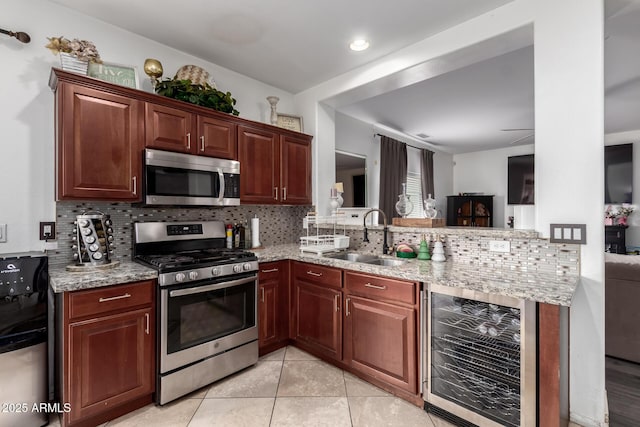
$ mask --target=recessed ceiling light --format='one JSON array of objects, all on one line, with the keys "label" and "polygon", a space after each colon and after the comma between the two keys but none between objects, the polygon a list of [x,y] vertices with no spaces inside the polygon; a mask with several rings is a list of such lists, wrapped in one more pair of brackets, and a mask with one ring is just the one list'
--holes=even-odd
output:
[{"label": "recessed ceiling light", "polygon": [[369,42],[365,39],[357,39],[352,42],[351,42],[349,46],[351,50],[356,51],[361,51],[366,50],[369,46]]}]

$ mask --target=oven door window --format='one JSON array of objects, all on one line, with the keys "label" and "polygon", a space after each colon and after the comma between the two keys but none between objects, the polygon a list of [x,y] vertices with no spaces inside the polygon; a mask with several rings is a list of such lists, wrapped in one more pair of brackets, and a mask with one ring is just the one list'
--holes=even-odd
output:
[{"label": "oven door window", "polygon": [[147,182],[146,189],[148,195],[167,196],[200,197],[218,198],[220,190],[220,179],[218,173],[206,171],[154,166],[147,165],[146,168],[146,176]]},{"label": "oven door window", "polygon": [[167,353],[170,354],[256,326],[255,300],[256,290],[256,282],[233,286],[215,290],[168,298],[167,338]]}]

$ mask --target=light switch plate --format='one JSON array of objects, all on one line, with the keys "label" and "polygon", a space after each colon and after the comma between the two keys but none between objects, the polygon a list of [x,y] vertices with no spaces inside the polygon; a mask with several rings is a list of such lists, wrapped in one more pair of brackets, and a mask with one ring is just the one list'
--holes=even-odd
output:
[{"label": "light switch plate", "polygon": [[0,224],[0,243],[6,243],[7,241],[7,224]]},{"label": "light switch plate", "polygon": [[510,241],[490,241],[489,244],[489,251],[492,252],[496,252],[509,253],[510,251]]},{"label": "light switch plate", "polygon": [[586,224],[550,224],[550,243],[555,243],[586,244]]}]

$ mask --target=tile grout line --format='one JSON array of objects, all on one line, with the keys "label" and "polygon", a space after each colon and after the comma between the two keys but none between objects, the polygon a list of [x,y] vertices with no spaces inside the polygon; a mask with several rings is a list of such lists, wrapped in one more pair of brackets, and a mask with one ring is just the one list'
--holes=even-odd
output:
[{"label": "tile grout line", "polygon": [[349,397],[346,384],[345,372],[346,371],[342,370],[342,376],[345,389],[345,396],[347,403],[349,418],[350,423],[351,427],[353,427],[353,418],[351,412]]},{"label": "tile grout line", "polygon": [[271,414],[269,422],[269,426],[271,426],[275,409],[276,401],[277,401],[279,388],[283,373],[286,356],[289,346],[287,346],[283,355],[281,367],[280,375],[278,379],[278,384],[276,388],[276,392],[274,398]]},{"label": "tile grout line", "polygon": [[[194,420],[193,419],[200,408],[205,399],[206,395],[206,393],[204,397],[200,399],[200,403],[198,405],[196,409],[192,415],[189,419],[185,427],[188,427],[190,423]],[[208,390],[207,391],[208,393]]]}]

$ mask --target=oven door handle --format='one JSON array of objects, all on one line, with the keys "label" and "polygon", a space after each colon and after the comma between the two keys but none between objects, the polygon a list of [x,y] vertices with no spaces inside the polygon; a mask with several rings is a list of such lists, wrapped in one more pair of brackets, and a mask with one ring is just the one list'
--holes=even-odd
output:
[{"label": "oven door handle", "polygon": [[219,185],[220,190],[219,199],[218,199],[220,204],[222,205],[224,201],[225,191],[225,183],[224,174],[221,168],[217,168],[217,172],[218,172],[220,187]]},{"label": "oven door handle", "polygon": [[257,276],[253,276],[245,278],[210,285],[200,286],[189,288],[169,291],[169,296],[172,297],[183,296],[207,292],[209,291],[222,289],[233,286],[237,285],[246,284],[253,282],[257,280]]}]

